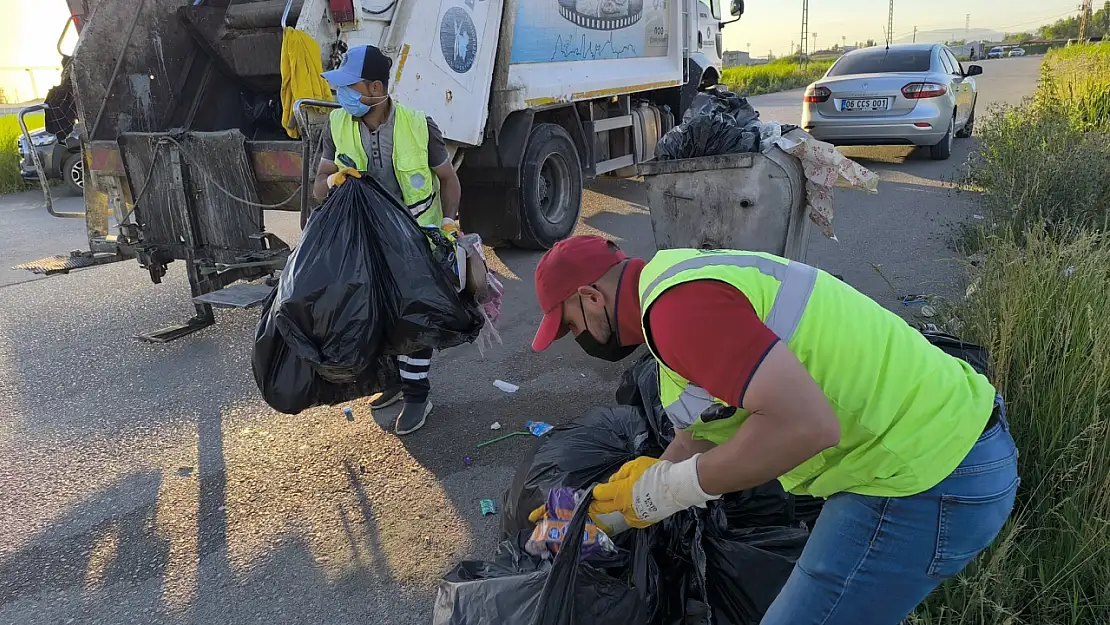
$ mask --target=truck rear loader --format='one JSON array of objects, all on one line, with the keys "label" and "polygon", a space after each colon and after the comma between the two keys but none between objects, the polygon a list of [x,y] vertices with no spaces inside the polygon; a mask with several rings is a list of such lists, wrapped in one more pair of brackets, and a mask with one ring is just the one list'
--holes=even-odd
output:
[{"label": "truck rear loader", "polygon": [[266,210],[300,211],[302,227],[316,203],[311,194],[326,116],[335,103],[303,100],[295,104],[298,139],[291,139],[281,125],[281,45],[285,26],[302,30],[320,44],[323,68],[334,69],[350,46],[375,44],[394,60],[389,90],[394,98],[433,117],[441,129],[462,184],[461,227],[492,243],[544,250],[572,233],[579,217],[584,181],[597,176],[633,176],[700,90],[717,84],[721,76],[722,28],[743,14],[743,0],[731,0],[732,21],[724,21],[720,0],[146,0],[68,0],[80,35],[68,67],[79,114],[77,126],[85,163],[84,213],[59,215],[84,217],[90,250],[21,265],[38,273],[55,273],[134,258],[158,284],[174,260],[186,263],[196,314],[190,321],[139,335],[149,341],[168,342],[214,323],[213,307],[253,307],[266,299],[290,246],[264,228]]}]

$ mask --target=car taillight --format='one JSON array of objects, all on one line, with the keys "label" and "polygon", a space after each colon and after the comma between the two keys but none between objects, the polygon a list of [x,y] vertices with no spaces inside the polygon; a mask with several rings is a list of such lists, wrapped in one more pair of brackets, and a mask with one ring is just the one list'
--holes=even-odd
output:
[{"label": "car taillight", "polygon": [[937,83],[918,82],[908,84],[901,89],[902,93],[905,98],[913,100],[920,99],[924,99],[942,96],[947,93],[947,87]]},{"label": "car taillight", "polygon": [[819,103],[827,101],[831,97],[831,92],[828,88],[821,86],[811,86],[807,88],[804,97],[804,102],[809,103]]}]

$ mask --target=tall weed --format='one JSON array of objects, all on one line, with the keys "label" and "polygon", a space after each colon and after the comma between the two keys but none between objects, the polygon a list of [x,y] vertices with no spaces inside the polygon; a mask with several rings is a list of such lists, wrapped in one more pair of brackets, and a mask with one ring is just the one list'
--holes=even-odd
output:
[{"label": "tall weed", "polygon": [[[9,193],[24,190],[27,186],[20,175],[17,140],[21,133],[17,118],[14,114],[0,117],[0,193]],[[28,116],[26,120],[29,130],[34,130],[43,127],[45,122],[43,114],[38,113]]]},{"label": "tall weed", "polygon": [[753,96],[804,87],[824,76],[834,61],[811,61],[805,69],[799,66],[796,59],[789,58],[775,61],[764,65],[756,66],[733,67],[724,70],[721,82],[735,93],[746,96]]},{"label": "tall weed", "polygon": [[975,272],[974,294],[954,311],[962,322],[961,335],[990,348],[995,369],[995,384],[1006,398],[1009,420],[1020,453],[1019,468],[1023,482],[1011,520],[994,544],[962,577],[944,586],[923,605],[910,621],[913,625],[1060,624],[1110,623],[1110,364],[1110,238],[1101,232],[1079,231],[1051,233],[1042,225],[1033,225],[1020,243],[1001,236],[985,241],[986,259]]}]

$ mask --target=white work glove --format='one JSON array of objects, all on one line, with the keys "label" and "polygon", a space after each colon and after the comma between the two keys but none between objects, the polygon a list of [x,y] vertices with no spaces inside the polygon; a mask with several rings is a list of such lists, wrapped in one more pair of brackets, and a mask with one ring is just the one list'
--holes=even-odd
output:
[{"label": "white work glove", "polygon": [[677,464],[646,457],[641,457],[627,463],[609,481],[594,488],[590,512],[593,517],[605,525],[615,529],[617,525],[615,514],[619,513],[621,517],[631,527],[643,528],[667,518],[676,513],[693,506],[704,507],[710,501],[721,497],[707,494],[701,487],[697,472],[697,463],[700,453]]}]

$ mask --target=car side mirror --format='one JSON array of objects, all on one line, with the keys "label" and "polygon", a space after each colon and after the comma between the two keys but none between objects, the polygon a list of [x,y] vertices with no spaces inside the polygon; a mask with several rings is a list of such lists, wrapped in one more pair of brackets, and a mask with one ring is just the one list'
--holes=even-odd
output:
[{"label": "car side mirror", "polygon": [[968,77],[977,76],[983,74],[983,68],[979,65],[973,65],[968,66],[965,76]]},{"label": "car side mirror", "polygon": [[734,16],[739,18],[743,15],[745,7],[744,0],[731,0],[730,13]]}]

